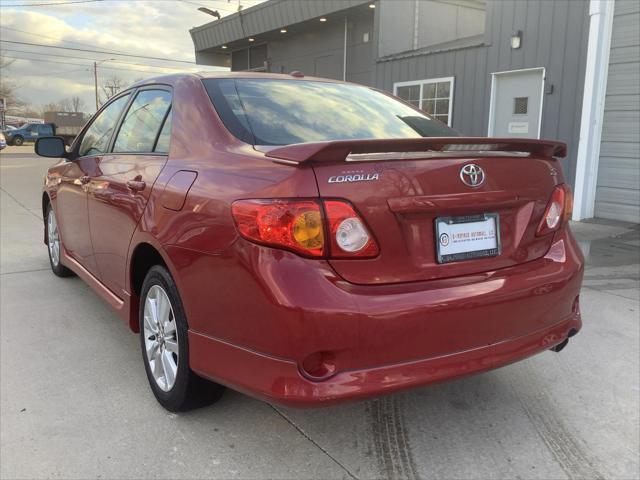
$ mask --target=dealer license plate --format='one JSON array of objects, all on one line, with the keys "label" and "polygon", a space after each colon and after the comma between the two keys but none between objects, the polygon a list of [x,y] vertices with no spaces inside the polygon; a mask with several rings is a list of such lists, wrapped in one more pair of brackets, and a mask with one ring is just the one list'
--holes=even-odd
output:
[{"label": "dealer license plate", "polygon": [[440,217],[435,219],[437,254],[438,263],[447,263],[457,261],[496,256],[500,254],[499,227],[499,215],[495,213],[489,213],[480,215],[449,217]]}]

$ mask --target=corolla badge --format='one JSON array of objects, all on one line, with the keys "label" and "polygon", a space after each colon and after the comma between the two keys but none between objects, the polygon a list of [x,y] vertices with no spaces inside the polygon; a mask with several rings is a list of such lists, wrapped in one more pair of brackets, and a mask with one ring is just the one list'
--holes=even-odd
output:
[{"label": "corolla badge", "polygon": [[379,180],[379,173],[352,173],[347,174],[332,176],[328,178],[328,183],[335,183],[354,182],[375,181]]},{"label": "corolla badge", "polygon": [[463,183],[468,186],[473,187],[477,187],[481,185],[485,181],[485,176],[484,172],[482,168],[474,164],[467,164],[461,168],[460,173],[460,178]]}]

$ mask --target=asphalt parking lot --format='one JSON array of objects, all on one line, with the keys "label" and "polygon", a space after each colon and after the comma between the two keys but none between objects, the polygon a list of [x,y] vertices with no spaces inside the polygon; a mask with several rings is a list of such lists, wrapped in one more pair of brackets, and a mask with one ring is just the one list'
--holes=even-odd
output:
[{"label": "asphalt parking lot", "polygon": [[581,298],[584,328],[560,354],[549,352],[499,370],[373,401],[317,410],[297,410],[275,407],[228,390],[217,405],[182,414],[167,413],[156,402],[147,384],[137,338],[79,278],[61,279],[51,274],[42,237],[41,182],[50,160],[35,157],[32,146],[10,147],[0,153],[0,477],[5,478],[359,478],[528,479],[639,478],[640,367],[639,362],[640,272],[640,227],[615,223],[580,223],[573,227],[589,259]]}]

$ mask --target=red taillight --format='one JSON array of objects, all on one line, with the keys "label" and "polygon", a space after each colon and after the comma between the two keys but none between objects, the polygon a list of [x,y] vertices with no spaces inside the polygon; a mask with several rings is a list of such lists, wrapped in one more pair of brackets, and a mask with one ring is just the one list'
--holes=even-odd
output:
[{"label": "red taillight", "polygon": [[558,230],[562,224],[566,222],[572,217],[573,197],[570,189],[567,185],[563,184],[555,187],[546,208],[542,219],[537,229],[536,236],[544,235]]},{"label": "red taillight", "polygon": [[330,242],[331,254],[331,258],[375,257],[379,251],[376,243],[363,221],[350,204],[344,201],[338,200],[325,200],[324,203],[327,219]]},{"label": "red taillight", "polygon": [[232,210],[233,216],[240,234],[249,240],[266,245],[288,249],[306,256],[319,257],[324,256],[324,232],[320,205],[316,201],[310,200],[299,201],[293,200],[241,200],[233,203]]},{"label": "red taillight", "polygon": [[[319,202],[314,200],[290,200],[266,199],[264,200],[240,200],[232,203],[232,213],[239,232],[244,238],[260,244],[287,249],[306,256],[340,258],[368,258],[376,256],[380,250],[362,219],[348,202],[340,200],[324,200],[324,216]],[[329,233],[329,245],[325,245],[325,230]]]}]

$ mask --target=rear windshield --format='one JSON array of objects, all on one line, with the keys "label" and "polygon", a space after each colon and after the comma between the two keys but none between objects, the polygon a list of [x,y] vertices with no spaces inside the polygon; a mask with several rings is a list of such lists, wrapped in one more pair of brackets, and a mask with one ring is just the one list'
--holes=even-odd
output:
[{"label": "rear windshield", "polygon": [[260,79],[204,79],[204,85],[217,111],[226,127],[239,139],[255,145],[284,145],[298,143],[336,140],[409,138],[444,136],[459,136],[457,131],[388,95],[364,86],[315,81]]}]

